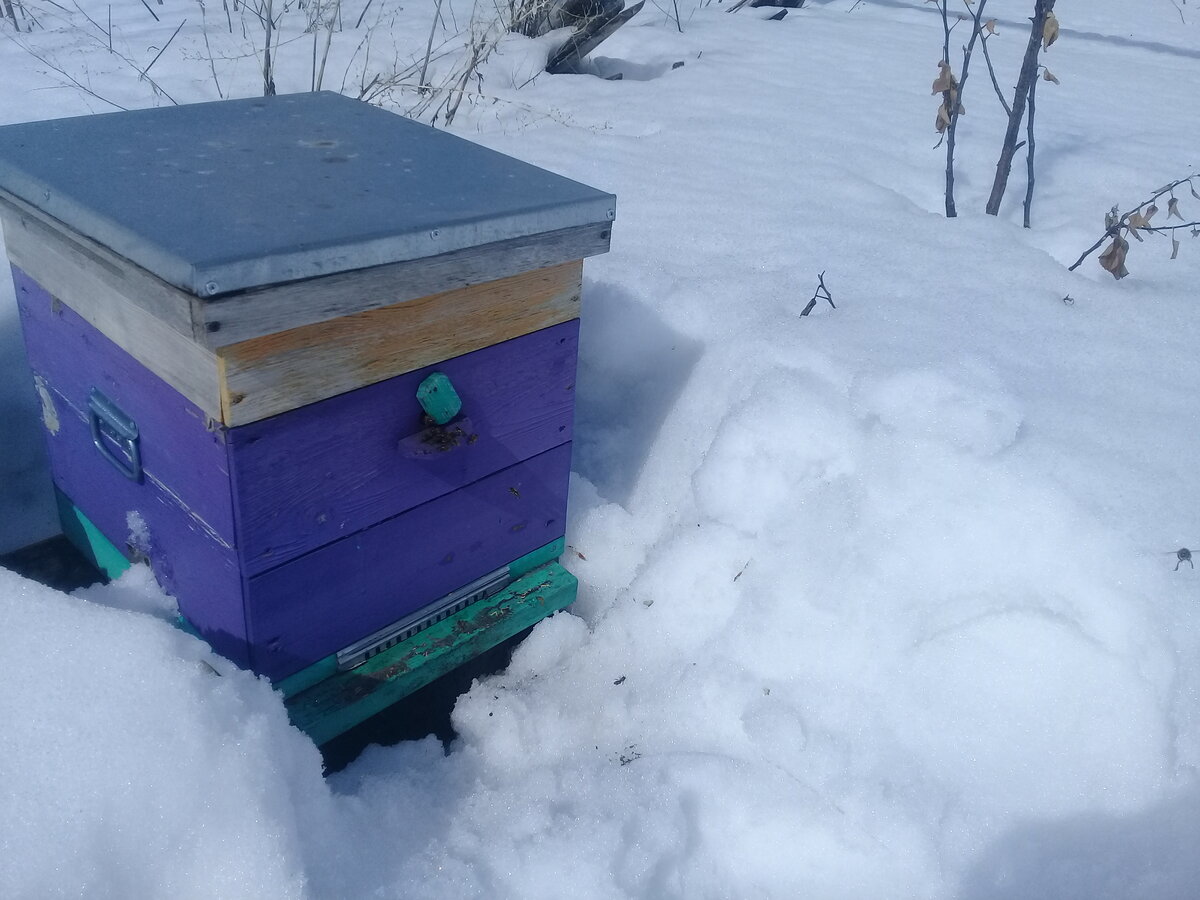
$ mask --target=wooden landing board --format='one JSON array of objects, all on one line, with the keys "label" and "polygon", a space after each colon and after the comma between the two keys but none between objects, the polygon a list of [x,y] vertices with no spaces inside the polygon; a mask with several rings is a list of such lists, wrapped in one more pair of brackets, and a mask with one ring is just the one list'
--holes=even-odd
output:
[{"label": "wooden landing board", "polygon": [[573,602],[578,581],[555,561],[530,572],[499,595],[477,603],[367,661],[356,669],[338,674],[287,700],[287,707],[293,723],[321,745],[453,669]]},{"label": "wooden landing board", "polygon": [[449,292],[436,294],[227,346],[219,350],[222,419],[228,427],[250,423],[526,334],[579,317],[582,260]]}]

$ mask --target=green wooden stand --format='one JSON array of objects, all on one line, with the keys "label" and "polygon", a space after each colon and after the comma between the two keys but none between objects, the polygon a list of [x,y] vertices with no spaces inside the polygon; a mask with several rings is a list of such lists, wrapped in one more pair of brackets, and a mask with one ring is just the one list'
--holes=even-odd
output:
[{"label": "green wooden stand", "polygon": [[527,573],[498,595],[476,603],[368,660],[357,668],[332,675],[286,700],[292,722],[321,745],[547,616],[566,607],[576,598],[577,580],[556,562],[549,562]]},{"label": "green wooden stand", "polygon": [[[339,673],[335,654],[275,684],[284,695],[292,722],[321,745],[574,601],[578,581],[555,561],[565,548],[562,538],[510,564],[509,571],[521,576],[498,595],[479,601],[429,627],[353,669]],[[131,563],[66,496],[55,489],[63,532],[107,578],[116,579]],[[178,627],[200,637],[181,616]]]}]

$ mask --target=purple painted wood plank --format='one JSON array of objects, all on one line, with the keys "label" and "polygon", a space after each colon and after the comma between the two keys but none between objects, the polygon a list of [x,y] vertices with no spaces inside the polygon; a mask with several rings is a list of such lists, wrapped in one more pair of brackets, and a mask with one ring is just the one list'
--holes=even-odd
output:
[{"label": "purple painted wood plank", "polygon": [[[579,324],[576,319],[233,430],[228,435],[243,564],[249,576],[260,573],[570,440]],[[463,402],[462,415],[446,426],[426,428],[416,394],[419,384],[434,370],[446,374]]]},{"label": "purple painted wood plank", "polygon": [[[57,303],[34,279],[14,265],[13,275],[31,369],[78,409],[86,410],[90,389],[98,388],[138,424],[143,467],[151,478],[165,485],[228,544],[234,544],[234,527],[226,448],[221,431],[209,431],[204,413],[61,302]],[[97,454],[89,439],[86,447],[79,447],[79,453]]]},{"label": "purple painted wood plank", "polygon": [[[218,653],[247,668],[250,663],[247,645],[242,580],[235,551],[216,540],[208,529],[162,488],[149,479],[141,484],[128,480],[94,450],[85,416],[56,391],[47,391],[57,416],[58,429],[46,435],[54,482],[115,546],[124,549],[131,544],[148,557],[159,583],[178,600],[180,611]],[[131,523],[129,513],[136,512],[144,526]],[[145,532],[131,538],[131,531]]]},{"label": "purple painted wood plank", "polygon": [[564,444],[262,575],[248,580],[247,613],[254,670],[275,680],[287,676],[564,534],[571,444]]}]

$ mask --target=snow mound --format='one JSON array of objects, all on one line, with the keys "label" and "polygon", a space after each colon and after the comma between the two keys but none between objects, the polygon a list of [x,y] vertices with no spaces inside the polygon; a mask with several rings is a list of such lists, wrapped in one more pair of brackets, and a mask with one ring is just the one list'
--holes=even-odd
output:
[{"label": "snow mound", "polygon": [[1008,448],[1016,439],[1023,418],[1016,400],[1004,389],[995,375],[964,365],[939,369],[925,368],[904,369],[865,377],[855,386],[855,405],[861,417],[874,419],[891,432],[916,440],[933,441],[980,456],[990,456]]}]

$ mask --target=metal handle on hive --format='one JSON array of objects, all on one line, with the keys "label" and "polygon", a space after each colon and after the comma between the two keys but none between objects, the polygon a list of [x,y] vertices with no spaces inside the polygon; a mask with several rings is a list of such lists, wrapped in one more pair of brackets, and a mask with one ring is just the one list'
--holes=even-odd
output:
[{"label": "metal handle on hive", "polygon": [[[140,481],[142,477],[142,468],[139,441],[139,430],[135,421],[127,415],[109,398],[97,389],[92,387],[88,398],[89,419],[93,443],[102,456],[127,478],[134,481]],[[120,457],[109,447],[109,441],[113,442],[125,453],[127,458]]]}]

